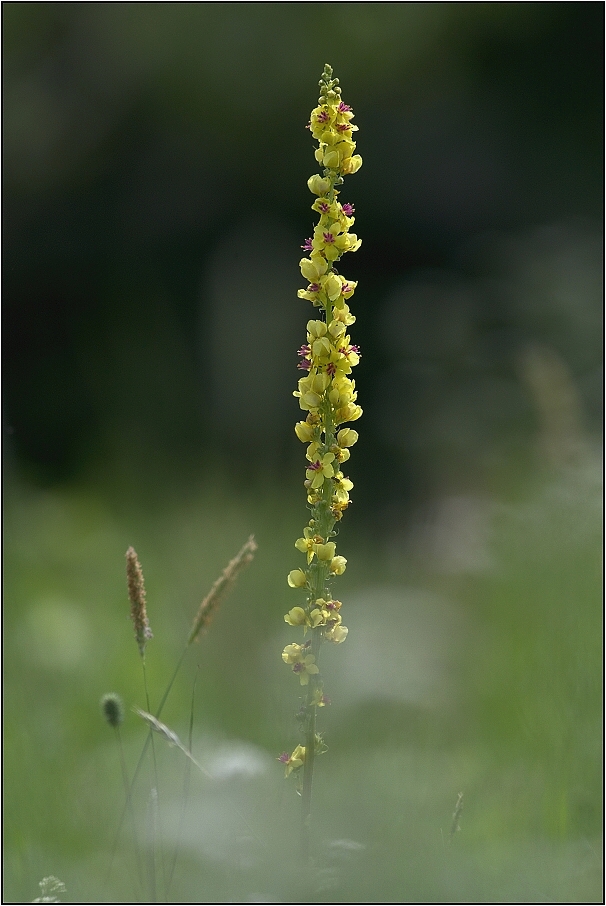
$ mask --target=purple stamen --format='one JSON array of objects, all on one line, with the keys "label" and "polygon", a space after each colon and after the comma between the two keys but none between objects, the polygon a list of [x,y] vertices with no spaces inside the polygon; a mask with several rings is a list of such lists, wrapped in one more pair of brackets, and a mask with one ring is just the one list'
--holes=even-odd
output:
[{"label": "purple stamen", "polygon": [[335,364],[331,362],[327,366],[326,370],[328,374],[333,378],[337,370]]},{"label": "purple stamen", "polygon": [[308,238],[301,247],[304,251],[309,251],[313,250],[312,239]]},{"label": "purple stamen", "polygon": [[330,209],[330,205],[325,201],[322,201],[318,206],[321,213],[328,213]]},{"label": "purple stamen", "polygon": [[353,215],[355,210],[354,205],[353,205],[349,203],[346,203],[342,205],[342,210],[345,215],[349,217]]},{"label": "purple stamen", "polygon": [[312,471],[317,471],[315,472],[322,470],[323,467],[321,462],[319,461],[315,461],[314,463],[310,463],[308,467],[308,469]]},{"label": "purple stamen", "polygon": [[329,117],[327,112],[326,111],[322,111],[318,114],[317,118],[317,122],[322,123],[328,121]]},{"label": "purple stamen", "polygon": [[279,756],[277,760],[284,764],[288,763],[290,760],[290,756],[288,752],[284,752]]},{"label": "purple stamen", "polygon": [[315,293],[319,292],[321,288],[319,283],[313,283],[308,285],[308,292]]},{"label": "purple stamen", "polygon": [[325,232],[324,234],[323,232],[323,240],[326,244],[330,244],[335,242],[333,234],[329,232]]},{"label": "purple stamen", "polygon": [[300,673],[305,669],[305,665],[300,662],[298,662],[293,665],[293,672],[298,673],[296,674]]},{"label": "purple stamen", "polygon": [[351,111],[352,108],[348,105],[343,102],[340,102],[338,109],[339,110],[337,111],[342,113]]},{"label": "purple stamen", "polygon": [[309,371],[311,368],[311,361],[307,359],[303,359],[296,367],[300,370]]}]

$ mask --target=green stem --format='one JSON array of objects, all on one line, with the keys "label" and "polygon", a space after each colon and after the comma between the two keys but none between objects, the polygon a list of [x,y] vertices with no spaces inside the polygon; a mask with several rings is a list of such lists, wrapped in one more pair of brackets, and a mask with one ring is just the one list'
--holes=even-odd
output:
[{"label": "green stem", "polygon": [[[309,861],[310,855],[311,813],[313,779],[316,749],[316,706],[313,702],[317,686],[315,677],[310,677],[307,694],[307,718],[305,738],[305,757],[303,773],[302,800],[302,840],[303,858],[306,865]],[[315,656],[317,664],[322,640],[320,629],[312,631],[312,640],[311,653]]]},{"label": "green stem", "polygon": [[[305,733],[305,759],[303,768],[302,799],[302,845],[303,859],[305,866],[309,863],[310,855],[312,791],[316,749],[316,705],[314,701],[317,688],[317,680],[313,675],[309,680],[307,692]],[[327,542],[330,538],[335,522],[331,511],[332,485],[330,480],[326,480],[323,486],[321,499],[313,508],[312,513],[318,534]],[[327,585],[328,571],[327,564],[316,562],[312,573],[310,610],[317,599],[328,597]],[[328,452],[335,442],[335,428],[332,417],[332,409],[326,396],[323,406],[322,416],[322,429],[324,433],[323,453]],[[322,640],[322,629],[312,630],[311,650],[317,666]],[[327,326],[331,322],[333,305],[327,297],[325,308],[325,317]],[[330,201],[334,201],[336,176],[332,175],[329,195]]]}]

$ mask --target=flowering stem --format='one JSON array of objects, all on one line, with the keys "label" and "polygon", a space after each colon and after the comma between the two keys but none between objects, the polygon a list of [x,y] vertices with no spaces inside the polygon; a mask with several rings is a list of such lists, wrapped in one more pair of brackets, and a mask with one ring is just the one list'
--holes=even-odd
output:
[{"label": "flowering stem", "polygon": [[294,547],[307,556],[307,567],[289,572],[288,585],[307,591],[306,606],[296,606],[284,617],[288,625],[302,627],[307,640],[302,644],[293,643],[285,648],[281,656],[299,678],[300,686],[307,686],[305,703],[300,712],[304,745],[298,745],[290,756],[285,752],[280,756],[286,775],[303,773],[299,788],[302,798],[302,837],[305,862],[309,860],[312,789],[316,756],[327,750],[316,727],[316,709],[328,704],[319,667],[320,649],[324,641],[338,644],[346,640],[348,629],[342,625],[339,601],[331,599],[330,580],[344,572],[347,560],[336,554],[335,527],[348,505],[352,482],[342,474],[341,467],[350,457],[349,448],[357,441],[357,431],[338,427],[362,416],[350,370],[359,362],[359,348],[351,344],[347,329],[355,320],[347,304],[357,285],[343,278],[334,266],[345,252],[357,250],[362,242],[349,229],[354,221],[354,206],[337,200],[344,176],[357,172],[363,161],[354,152],[352,109],[342,102],[338,80],[332,78],[332,68],[326,64],[320,83],[319,106],[312,111],[309,129],[319,144],[314,156],[324,171],[309,178],[308,187],[316,198],[311,208],[321,216],[312,236],[302,247],[311,254],[300,261],[300,271],[310,284],[297,294],[319,309],[317,319],[307,322],[307,343],[301,347],[299,369],[308,374],[300,379],[294,394],[307,417],[294,427],[298,438],[307,445],[305,483],[311,518]]}]

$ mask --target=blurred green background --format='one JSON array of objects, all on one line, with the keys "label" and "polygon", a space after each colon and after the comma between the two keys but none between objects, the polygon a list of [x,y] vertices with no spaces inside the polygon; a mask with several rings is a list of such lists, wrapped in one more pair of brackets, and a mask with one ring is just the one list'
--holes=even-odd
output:
[{"label": "blurred green background", "polygon": [[[4,901],[31,902],[44,875],[56,875],[68,885],[63,902],[151,902],[149,853],[156,840],[157,899],[181,902],[599,902],[602,895],[601,429],[603,4],[597,3],[4,3],[4,52]],[[315,868],[301,875],[297,861],[299,800],[274,758],[297,744],[298,687],[279,657],[284,644],[295,640],[282,615],[297,602],[284,577],[301,562],[293,545],[306,521],[301,444],[294,437],[297,350],[313,308],[298,299],[300,247],[315,221],[305,180],[316,170],[307,122],[324,62],[330,62],[355,113],[364,168],[346,182],[342,198],[354,203],[362,249],[342,262],[345,276],[358,280],[352,338],[364,352],[356,377],[364,413],[348,472],[356,484],[339,540],[349,568],[337,585],[350,638],[324,655],[325,686],[334,704],[320,715],[329,751],[318,763],[314,821]],[[111,853],[124,801],[118,747],[97,706],[103,692],[117,691],[129,706],[145,707],[140,663],[128,616],[123,554],[132,543],[144,567],[153,635],[146,659],[153,708],[172,673],[201,597],[251,532],[260,544],[257,557],[180,674],[162,717],[185,741],[195,680],[193,753],[218,779],[192,774],[182,816],[184,757],[157,739],[158,811],[156,824],[148,803],[153,776],[147,763],[135,796],[138,844],[148,867],[139,882],[131,822],[126,822],[112,863]],[[131,772],[145,738],[144,726],[128,710],[122,738]],[[460,831],[449,841],[457,793],[464,792]],[[179,857],[166,894],[173,852]]]}]

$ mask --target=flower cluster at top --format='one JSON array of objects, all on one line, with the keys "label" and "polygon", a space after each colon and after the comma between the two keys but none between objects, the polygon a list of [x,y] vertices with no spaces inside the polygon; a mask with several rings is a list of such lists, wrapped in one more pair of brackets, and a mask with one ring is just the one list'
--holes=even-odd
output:
[{"label": "flower cluster at top", "polygon": [[[309,128],[318,145],[315,156],[323,171],[310,177],[307,185],[315,198],[311,208],[320,216],[312,235],[301,247],[310,254],[300,261],[301,274],[309,284],[297,294],[319,310],[317,318],[308,321],[306,342],[299,350],[299,369],[304,372],[294,393],[306,417],[295,425],[296,436],[307,446],[305,484],[311,517],[295,547],[307,558],[304,567],[292,570],[288,576],[289,587],[306,589],[307,599],[305,606],[294,606],[284,618],[289,625],[300,627],[310,636],[303,644],[289,644],[283,651],[282,658],[307,689],[307,700],[303,710],[308,729],[311,712],[327,703],[317,662],[321,642],[342,643],[349,632],[342,623],[340,602],[332,598],[329,589],[330,579],[345,572],[347,559],[336,554],[335,526],[350,503],[349,492],[354,486],[341,470],[358,438],[357,431],[343,425],[358,419],[362,414],[351,372],[360,359],[360,349],[351,342],[348,329],[355,321],[348,304],[357,285],[339,273],[335,265],[345,253],[358,250],[362,242],[350,229],[355,221],[353,204],[339,202],[339,190],[345,176],[357,172],[363,161],[355,152],[353,112],[341,99],[341,92],[330,66],[326,65],[320,83],[321,92],[317,107],[312,111]],[[305,747],[298,746],[291,756],[280,756],[288,774],[302,767],[305,761]]]}]

